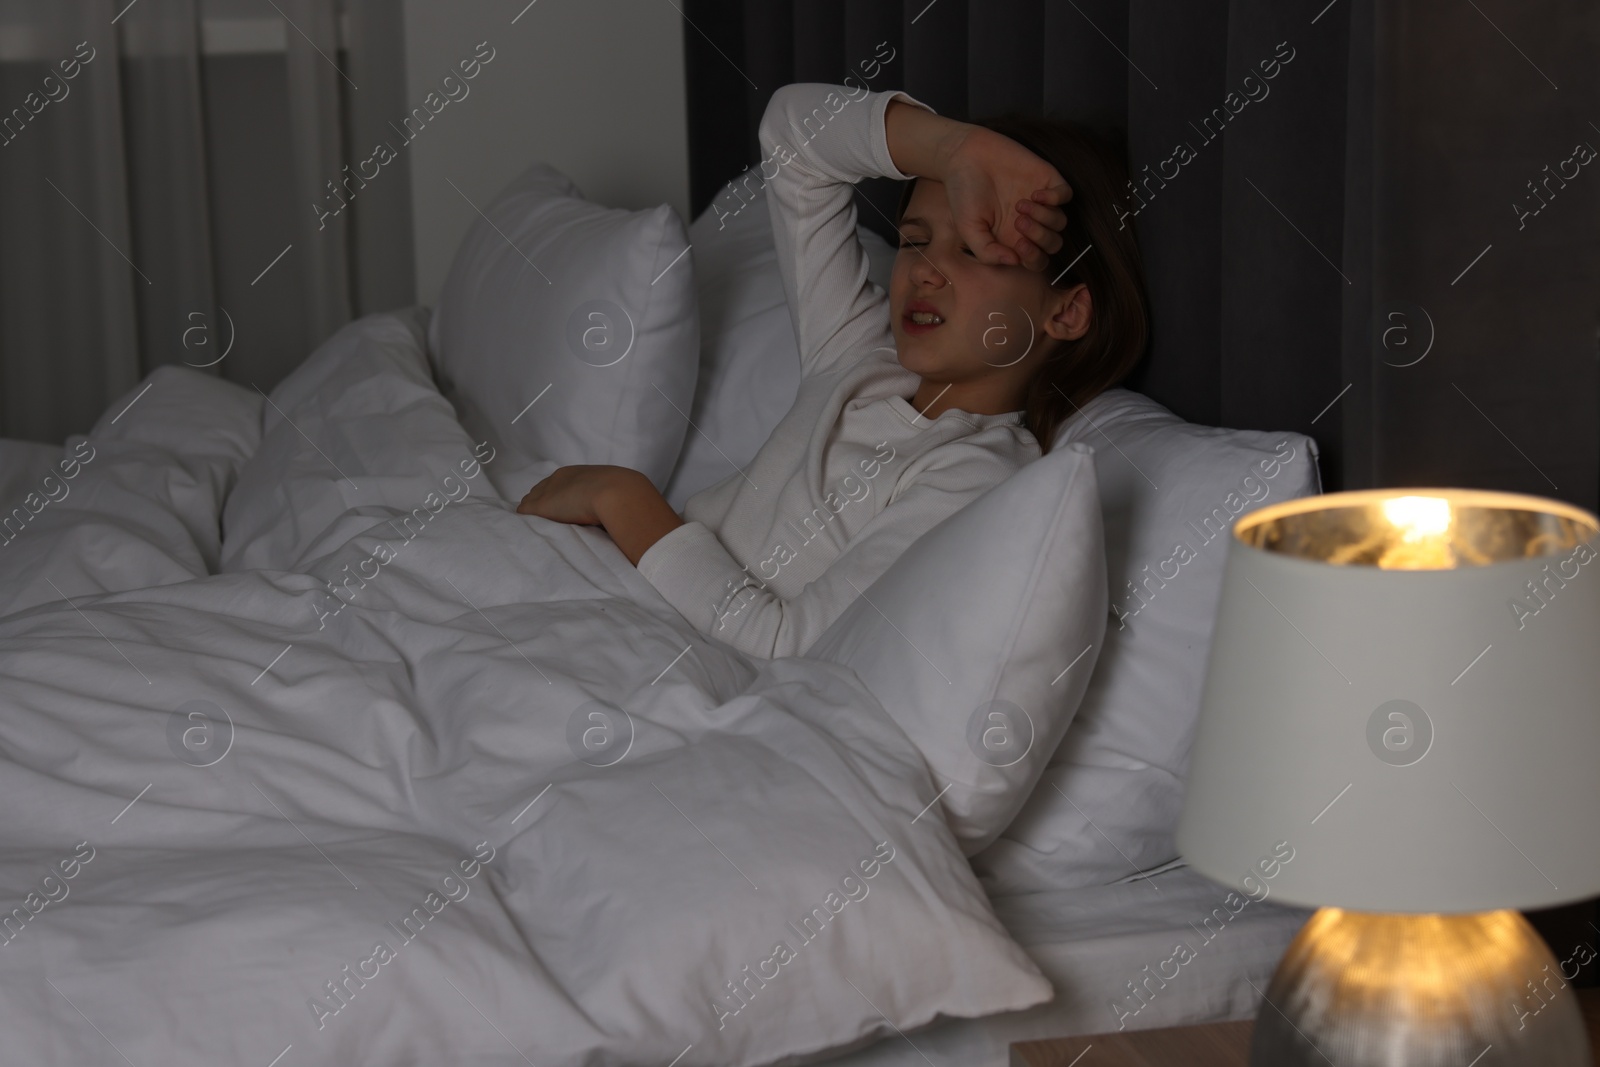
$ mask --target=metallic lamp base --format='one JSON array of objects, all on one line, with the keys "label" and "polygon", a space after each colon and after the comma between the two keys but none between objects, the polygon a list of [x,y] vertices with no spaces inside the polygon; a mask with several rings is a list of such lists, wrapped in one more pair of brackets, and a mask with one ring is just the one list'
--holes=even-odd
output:
[{"label": "metallic lamp base", "polygon": [[1578,1002],[1545,943],[1521,915],[1511,910],[1464,915],[1389,915],[1321,908],[1310,918],[1287,949],[1268,988],[1254,1028],[1251,1067],[1381,1067],[1590,1067],[1589,1050]]}]

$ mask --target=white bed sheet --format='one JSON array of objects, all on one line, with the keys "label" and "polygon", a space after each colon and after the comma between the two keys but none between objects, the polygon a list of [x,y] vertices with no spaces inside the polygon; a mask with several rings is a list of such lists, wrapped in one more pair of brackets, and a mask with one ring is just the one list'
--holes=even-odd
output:
[{"label": "white bed sheet", "polygon": [[[1232,914],[1225,901],[1230,891],[1182,865],[1136,881],[995,899],[996,914],[1056,988],[1055,999],[1033,1008],[967,1020],[946,1020],[823,1062],[835,1067],[1008,1067],[1011,1043],[1064,1036],[1173,1026],[1253,1017],[1279,958],[1310,911],[1253,901]],[[1193,949],[1193,959],[1177,963],[1175,949],[1180,942]],[[1147,994],[1137,998],[1128,983],[1140,984]]]}]

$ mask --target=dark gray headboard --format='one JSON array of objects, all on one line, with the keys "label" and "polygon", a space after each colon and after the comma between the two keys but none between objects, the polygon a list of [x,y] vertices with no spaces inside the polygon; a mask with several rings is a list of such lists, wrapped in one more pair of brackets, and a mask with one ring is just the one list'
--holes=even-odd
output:
[{"label": "dark gray headboard", "polygon": [[[1122,132],[1144,203],[1135,220],[1151,290],[1155,334],[1145,363],[1129,383],[1195,423],[1311,433],[1320,444],[1325,489],[1401,485],[1462,485],[1536,493],[1595,508],[1600,491],[1600,165],[1535,199],[1527,184],[1571,158],[1579,141],[1600,147],[1600,114],[1583,110],[1600,94],[1600,7],[1577,0],[1446,4],[1403,0],[941,0],[685,0],[692,203],[696,213],[725,191],[726,182],[760,157],[756,126],[774,87],[793,81],[839,81],[877,69],[871,89],[901,88],[955,119],[1014,109],[1052,113]],[[887,234],[896,189],[864,186],[860,221]]]}]

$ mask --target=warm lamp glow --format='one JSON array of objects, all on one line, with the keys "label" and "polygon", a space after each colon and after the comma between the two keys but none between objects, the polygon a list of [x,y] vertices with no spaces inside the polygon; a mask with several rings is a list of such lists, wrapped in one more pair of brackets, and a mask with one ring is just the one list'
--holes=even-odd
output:
[{"label": "warm lamp glow", "polygon": [[[1401,999],[1433,1000],[1479,976],[1528,970],[1530,976],[1542,977],[1540,964],[1528,963],[1528,947],[1515,911],[1504,910],[1484,913],[1395,915],[1324,908],[1306,923],[1306,936],[1315,942],[1319,958],[1339,973],[1347,995],[1365,998],[1394,992],[1397,972],[1407,976]],[[1505,1009],[1516,1006],[1514,1001],[1497,1007]]]},{"label": "warm lamp glow", "polygon": [[1404,496],[1385,500],[1381,506],[1384,515],[1392,525],[1402,529],[1404,540],[1415,541],[1430,535],[1440,535],[1449,528],[1451,521],[1450,503],[1443,498],[1416,496]]},{"label": "warm lamp glow", "polygon": [[1404,496],[1384,500],[1381,505],[1382,515],[1400,535],[1398,542],[1391,537],[1376,564],[1382,569],[1445,569],[1456,565],[1448,534],[1452,523],[1452,511],[1449,501],[1441,498],[1418,496]]},{"label": "warm lamp glow", "polygon": [[1564,553],[1596,537],[1594,516],[1570,505],[1516,494],[1456,489],[1400,493],[1383,490],[1356,491],[1269,505],[1239,519],[1234,528],[1238,541],[1270,552],[1339,565],[1369,566],[1387,570],[1444,570]]},{"label": "warm lamp glow", "polygon": [[1252,1064],[1268,1065],[1332,1062],[1338,1064],[1538,1064],[1542,1067],[1587,1063],[1588,1051],[1577,1003],[1546,944],[1519,913],[1508,910],[1471,914],[1391,915],[1322,908],[1309,919],[1287,951],[1265,997],[1278,1010],[1262,1010],[1253,1037]]}]

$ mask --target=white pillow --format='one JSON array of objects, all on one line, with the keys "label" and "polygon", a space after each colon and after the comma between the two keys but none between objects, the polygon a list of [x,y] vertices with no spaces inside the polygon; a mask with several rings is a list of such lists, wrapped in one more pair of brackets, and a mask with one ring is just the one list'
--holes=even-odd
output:
[{"label": "white pillow", "polygon": [[491,433],[491,443],[524,457],[574,463],[615,464],[643,471],[659,489],[664,487],[681,451],[697,377],[699,344],[694,269],[683,222],[667,204],[643,211],[613,210],[584,200],[576,185],[554,168],[538,162],[507,186],[469,229],[451,265],[427,337],[441,389],[464,411],[462,421]]},{"label": "white pillow", "polygon": [[1303,434],[1221,429],[1187,423],[1147,397],[1116,388],[1099,395],[1063,425],[1056,443],[1092,442],[1104,520],[1111,609],[1100,659],[1075,720],[1035,791],[1000,840],[972,861],[987,889],[994,895],[1109,883],[1177,856],[1173,841],[1220,589],[1228,535],[1237,516],[1269,503],[1320,493],[1316,442]]},{"label": "white pillow", "polygon": [[[690,496],[729,477],[748,464],[793,402],[800,380],[799,351],[779,273],[769,205],[757,166],[732,183],[733,191],[721,195],[690,226],[699,308],[700,346],[699,378],[690,415],[693,423],[664,495],[677,511]],[[859,225],[857,235],[868,257],[868,279],[887,290],[896,250],[874,232]]]},{"label": "white pillow", "polygon": [[851,667],[915,743],[935,776],[946,818],[968,856],[988,845],[1015,816],[1070,724],[1086,688],[1107,621],[1106,569],[1093,448],[1083,443],[1062,445],[1024,467],[922,536],[832,624],[804,655]]}]

